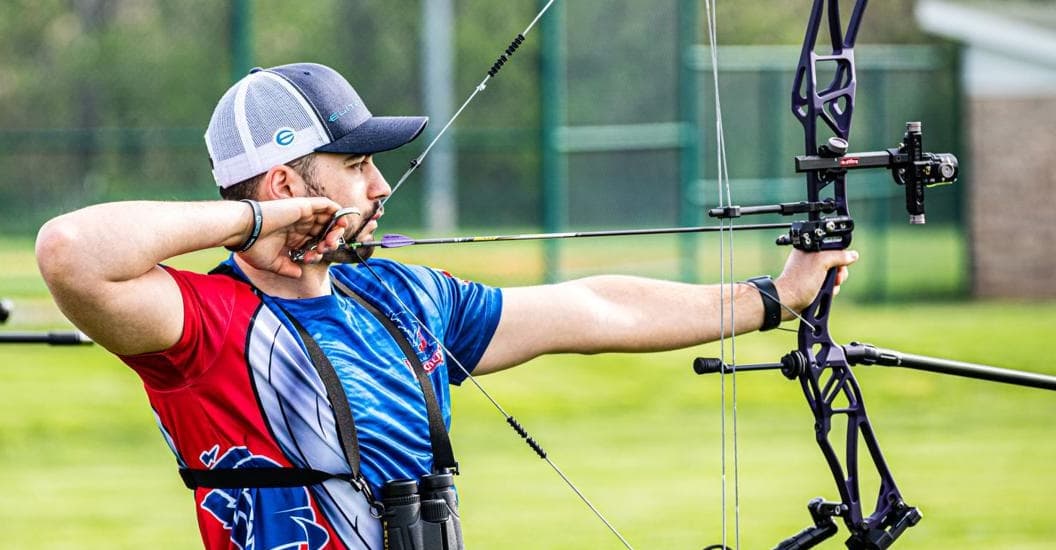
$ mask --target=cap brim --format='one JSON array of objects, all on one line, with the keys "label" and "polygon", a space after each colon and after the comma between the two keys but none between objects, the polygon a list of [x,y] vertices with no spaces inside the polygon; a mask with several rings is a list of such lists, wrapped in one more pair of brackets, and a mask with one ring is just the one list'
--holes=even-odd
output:
[{"label": "cap brim", "polygon": [[420,135],[428,121],[428,117],[372,117],[361,124],[344,136],[328,144],[314,150],[318,152],[339,153],[373,154],[398,148],[412,141]]}]

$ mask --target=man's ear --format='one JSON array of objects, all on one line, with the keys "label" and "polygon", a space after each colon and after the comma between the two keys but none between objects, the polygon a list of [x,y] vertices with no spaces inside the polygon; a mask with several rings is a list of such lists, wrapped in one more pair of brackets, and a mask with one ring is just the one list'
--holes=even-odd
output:
[{"label": "man's ear", "polygon": [[303,180],[293,169],[286,165],[278,165],[270,169],[264,174],[258,191],[264,200],[271,200],[305,196],[305,188]]}]

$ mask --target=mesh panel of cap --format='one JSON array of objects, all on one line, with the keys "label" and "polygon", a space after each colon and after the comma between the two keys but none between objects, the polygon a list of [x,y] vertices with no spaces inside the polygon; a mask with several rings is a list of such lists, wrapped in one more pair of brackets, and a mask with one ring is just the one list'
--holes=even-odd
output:
[{"label": "mesh panel of cap", "polygon": [[312,127],[313,123],[308,117],[296,99],[278,82],[261,74],[259,78],[252,79],[246,92],[245,105],[247,121],[254,144],[259,147],[271,141],[276,131],[283,128],[291,128],[296,131]]},{"label": "mesh panel of cap", "polygon": [[206,137],[213,165],[213,174],[219,186],[226,187],[267,171],[271,167],[287,162],[309,153],[328,142],[325,130],[308,103],[291,84],[278,75],[259,70],[246,76],[224,94],[212,116]]},{"label": "mesh panel of cap", "polygon": [[238,135],[233,106],[237,87],[232,87],[221,99],[213,115],[207,135],[214,162],[226,160],[244,154],[244,149]]}]

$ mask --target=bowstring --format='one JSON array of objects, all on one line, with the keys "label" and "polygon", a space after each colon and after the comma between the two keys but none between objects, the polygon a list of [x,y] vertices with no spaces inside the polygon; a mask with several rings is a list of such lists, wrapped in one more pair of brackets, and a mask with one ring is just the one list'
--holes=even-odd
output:
[{"label": "bowstring", "polygon": [[[726,332],[726,296],[729,295],[730,348],[730,375],[732,410],[733,480],[734,548],[740,548],[739,454],[738,441],[736,358],[736,321],[734,304],[736,285],[734,262],[733,220],[720,220],[720,226],[729,228],[719,232],[720,260],[720,360],[725,363],[727,345]],[[729,181],[720,92],[719,88],[716,9],[718,0],[704,0],[711,61],[715,117],[717,180],[718,203],[720,208],[733,204]],[[728,524],[727,511],[729,507],[727,481],[727,403],[725,369],[720,371],[721,431],[721,499],[722,545],[728,548]],[[727,268],[729,279],[727,284]]]},{"label": "bowstring", "polygon": [[[517,422],[484,388],[461,362],[408,306],[402,299],[373,269],[367,260],[361,260],[360,265],[365,266],[385,291],[393,297],[405,313],[410,315],[422,329],[455,364],[466,377],[485,397],[506,420],[528,443],[562,480],[624,546],[629,550],[634,549],[616,528],[542,449]],[[409,166],[389,192],[379,203],[374,212],[380,210],[410,176],[414,173],[437,143],[479,93],[485,89],[488,83],[498,72],[556,0],[549,0],[536,14],[530,23],[510,44],[467,98],[416,158],[411,161]],[[360,227],[350,234],[358,235],[371,219],[365,215]]]},{"label": "bowstring", "polygon": [[419,156],[412,160],[408,168],[392,187],[390,194],[381,201],[382,207],[388,201],[425,159],[431,150],[480,92],[484,91],[488,83],[498,72],[501,67],[529,33],[556,0],[549,0],[537,13],[533,19],[518,36],[520,41],[515,40],[506,50],[506,54],[500,57],[501,62],[497,61],[452,116],[428,144]]}]

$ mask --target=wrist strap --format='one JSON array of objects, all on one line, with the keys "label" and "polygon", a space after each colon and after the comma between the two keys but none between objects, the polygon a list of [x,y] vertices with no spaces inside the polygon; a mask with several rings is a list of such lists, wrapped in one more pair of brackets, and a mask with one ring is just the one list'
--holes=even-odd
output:
[{"label": "wrist strap", "polygon": [[770,276],[759,276],[748,279],[747,283],[755,286],[761,296],[764,308],[764,314],[763,321],[760,331],[769,331],[779,326],[781,322],[781,307],[777,290]]},{"label": "wrist strap", "polygon": [[262,212],[258,202],[251,199],[242,199],[239,201],[249,205],[252,211],[253,221],[253,226],[249,235],[241,245],[237,246],[225,246],[226,249],[232,252],[244,252],[251,248],[258,238],[261,232],[262,226]]}]

